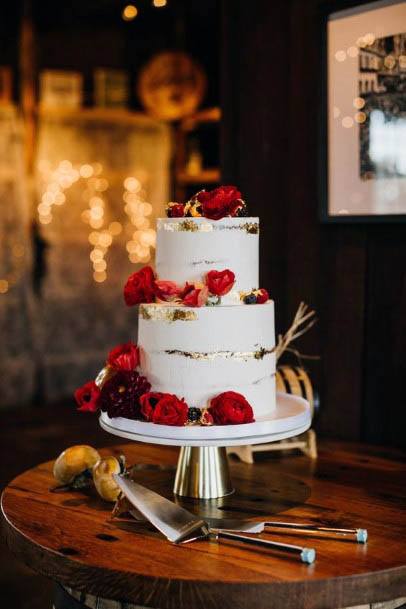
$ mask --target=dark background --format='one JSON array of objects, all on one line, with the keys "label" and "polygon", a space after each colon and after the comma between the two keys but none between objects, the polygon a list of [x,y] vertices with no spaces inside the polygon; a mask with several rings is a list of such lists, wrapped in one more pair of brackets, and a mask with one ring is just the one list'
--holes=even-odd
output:
[{"label": "dark background", "polygon": [[[252,214],[261,216],[261,284],[268,287],[276,303],[278,332],[287,328],[301,299],[317,310],[319,323],[299,344],[301,352],[320,355],[320,361],[309,363],[310,372],[321,397],[321,409],[316,424],[320,435],[399,446],[404,444],[406,402],[404,394],[406,335],[406,241],[405,224],[322,224],[319,220],[320,155],[323,149],[318,130],[323,119],[322,80],[322,34],[323,14],[349,4],[330,5],[320,0],[222,0],[186,1],[169,0],[166,9],[151,10],[149,0],[135,2],[142,11],[132,23],[122,23],[119,10],[127,3],[114,0],[78,0],[56,3],[35,1],[32,10],[37,33],[36,68],[60,68],[81,70],[85,75],[86,103],[90,103],[92,67],[97,66],[127,68],[135,81],[139,66],[160,49],[181,48],[192,54],[206,68],[209,84],[205,106],[222,106],[221,147],[223,183],[237,183],[249,203]],[[53,457],[67,445],[85,441],[100,446],[116,440],[100,430],[94,419],[77,417],[71,398],[65,403],[43,405],[39,400],[4,413],[0,437],[2,452],[0,475],[2,485],[27,467]],[[44,607],[51,596],[50,583],[15,562],[2,545],[1,599],[9,609]],[[11,65],[18,82],[19,63],[18,40],[23,7],[21,2],[2,2],[0,9],[0,64]],[[140,107],[132,86],[132,108]],[[19,100],[17,85],[13,96]],[[4,328],[11,321],[3,318]]]},{"label": "dark background", "polygon": [[[320,355],[320,361],[308,364],[323,404],[316,424],[322,434],[343,438],[393,445],[403,445],[405,401],[402,381],[405,376],[406,234],[403,224],[326,224],[319,221],[320,160],[325,163],[319,127],[324,118],[322,47],[323,21],[327,12],[350,5],[349,1],[333,4],[320,0],[256,0],[250,3],[232,0],[195,2],[169,0],[165,9],[154,9],[148,0],[138,1],[139,15],[132,23],[122,22],[121,9],[127,3],[110,0],[75,0],[68,3],[32,2],[31,12],[36,31],[35,58],[36,69],[59,68],[80,70],[85,76],[85,103],[91,104],[92,71],[95,66],[126,68],[133,78],[131,108],[140,108],[134,85],[140,67],[158,50],[183,48],[204,66],[209,84],[204,106],[222,105],[221,150],[223,181],[238,184],[248,201],[252,214],[260,214],[262,226],[261,251],[262,285],[268,286],[277,306],[277,331],[286,329],[301,299],[317,311],[320,323],[300,343],[301,352]],[[1,63],[12,65],[18,83],[19,64],[18,43],[21,18],[30,3],[15,2],[2,4],[0,24]],[[13,94],[18,102],[18,85]]]},{"label": "dark background", "polygon": [[315,0],[236,2],[224,0],[222,15],[222,104],[224,113],[222,151],[224,180],[238,183],[261,220],[262,230],[261,248],[262,284],[269,286],[276,303],[278,324],[287,326],[300,300],[304,300],[316,309],[320,323],[300,343],[303,352],[320,354],[321,362],[309,365],[321,394],[321,409],[317,428],[324,434],[341,438],[404,446],[406,400],[404,395],[406,332],[406,229],[404,224],[324,224],[319,221],[319,204],[320,171],[325,161],[319,135],[324,112],[321,96],[323,77],[322,29],[326,13],[349,6],[349,2],[331,3]]}]

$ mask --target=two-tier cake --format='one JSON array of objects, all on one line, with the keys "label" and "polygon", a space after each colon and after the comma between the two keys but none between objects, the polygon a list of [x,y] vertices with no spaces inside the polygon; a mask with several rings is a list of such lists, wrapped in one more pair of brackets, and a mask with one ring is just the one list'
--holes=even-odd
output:
[{"label": "two-tier cake", "polygon": [[89,382],[75,393],[80,410],[103,410],[110,420],[119,417],[164,425],[216,425],[247,424],[271,414],[275,407],[275,353],[274,304],[265,290],[258,287],[259,218],[246,216],[246,207],[236,187],[221,187],[211,192],[201,191],[185,204],[171,203],[167,209],[168,217],[157,219],[156,271],[147,266],[130,276],[124,290],[126,305],[139,305],[138,344],[129,343],[117,347],[110,352],[106,366],[95,382]]},{"label": "two-tier cake", "polygon": [[156,272],[158,276],[179,284],[203,282],[208,272],[229,269],[235,274],[235,282],[230,290],[217,305],[207,303],[201,307],[180,306],[176,303],[140,304],[138,341],[141,357],[141,370],[156,391],[172,393],[184,397],[189,406],[202,408],[208,406],[211,399],[226,391],[240,392],[250,404],[256,417],[272,410],[275,404],[275,361],[274,304],[271,299],[262,304],[245,304],[243,298],[258,288],[258,258],[259,218],[240,218],[228,217],[218,220],[203,218],[191,218],[186,221],[179,218],[158,219],[157,226]]}]

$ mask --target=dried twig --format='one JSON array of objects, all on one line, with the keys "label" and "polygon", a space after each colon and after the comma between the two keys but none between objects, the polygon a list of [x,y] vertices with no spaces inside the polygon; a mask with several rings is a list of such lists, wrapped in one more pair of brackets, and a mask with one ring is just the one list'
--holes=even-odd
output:
[{"label": "dried twig", "polygon": [[277,361],[292,342],[305,333],[315,324],[317,320],[315,317],[315,311],[309,309],[308,305],[302,302],[301,302],[290,327],[284,335],[278,335],[278,341],[275,349],[276,359]]}]

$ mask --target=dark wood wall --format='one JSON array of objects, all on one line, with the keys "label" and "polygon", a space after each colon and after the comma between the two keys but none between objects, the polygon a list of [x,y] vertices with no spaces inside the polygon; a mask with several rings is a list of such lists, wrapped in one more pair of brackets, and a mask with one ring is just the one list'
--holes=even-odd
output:
[{"label": "dark wood wall", "polygon": [[248,200],[252,213],[261,216],[261,262],[262,284],[269,287],[276,304],[278,331],[286,328],[300,301],[304,300],[318,311],[319,323],[299,344],[301,352],[320,354],[321,360],[308,365],[321,396],[321,407],[317,425],[321,433],[335,437],[395,445],[405,445],[406,374],[406,226],[397,224],[367,225],[320,224],[318,213],[318,186],[319,126],[322,119],[320,92],[322,79],[321,44],[322,13],[327,9],[324,0],[253,0],[249,2],[223,0],[221,48],[222,63],[221,82],[223,111],[222,148],[223,181],[238,184]]}]

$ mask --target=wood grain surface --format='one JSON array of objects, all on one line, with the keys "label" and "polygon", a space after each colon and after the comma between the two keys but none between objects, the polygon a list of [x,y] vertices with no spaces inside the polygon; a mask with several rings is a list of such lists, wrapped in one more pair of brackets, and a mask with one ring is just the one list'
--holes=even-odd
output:
[{"label": "wood grain surface", "polygon": [[[313,565],[307,566],[283,555],[233,544],[202,541],[183,546],[172,545],[148,525],[110,520],[110,506],[90,492],[49,493],[49,488],[53,485],[52,462],[43,464],[22,474],[13,480],[4,491],[2,501],[4,536],[9,547],[26,565],[64,585],[106,598],[117,599],[151,607],[197,609],[254,607],[258,609],[287,608],[334,608],[397,598],[406,595],[405,464],[400,455],[382,449],[330,442],[321,444],[318,462],[295,454],[287,456],[270,455],[253,466],[233,461],[230,466],[237,493],[233,497],[207,502],[181,501],[186,507],[200,513],[213,516],[252,517],[261,521],[272,514],[274,519],[294,521],[320,522],[327,525],[365,527],[369,532],[369,542],[365,545],[319,537],[305,538],[301,535],[268,533],[264,537],[316,547],[317,559]],[[177,448],[134,444],[105,449],[104,453],[126,454],[128,463],[176,464]],[[170,497],[174,471],[139,470],[139,480]]]}]

